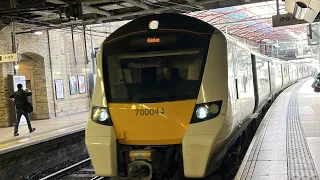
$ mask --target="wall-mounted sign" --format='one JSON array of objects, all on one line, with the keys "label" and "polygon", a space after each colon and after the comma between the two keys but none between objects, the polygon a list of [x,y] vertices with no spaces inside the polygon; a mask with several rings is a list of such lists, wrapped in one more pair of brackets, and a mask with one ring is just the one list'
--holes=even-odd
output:
[{"label": "wall-mounted sign", "polygon": [[82,76],[78,76],[78,82],[79,92],[80,94],[85,93],[86,93],[86,89],[85,76],[81,75]]},{"label": "wall-mounted sign", "polygon": [[301,24],[307,23],[307,22],[303,20],[299,20],[295,18],[292,14],[283,14],[279,15],[276,15],[272,17],[273,28],[274,27],[288,26],[292,25]]},{"label": "wall-mounted sign", "polygon": [[75,76],[69,76],[69,81],[70,93],[71,95],[75,94],[79,93],[78,92],[77,77]]},{"label": "wall-mounted sign", "polygon": [[56,95],[56,99],[64,99],[64,86],[63,79],[55,79],[55,85]]},{"label": "wall-mounted sign", "polygon": [[20,61],[20,54],[16,53],[12,54],[6,54],[0,55],[0,63],[16,62]]}]

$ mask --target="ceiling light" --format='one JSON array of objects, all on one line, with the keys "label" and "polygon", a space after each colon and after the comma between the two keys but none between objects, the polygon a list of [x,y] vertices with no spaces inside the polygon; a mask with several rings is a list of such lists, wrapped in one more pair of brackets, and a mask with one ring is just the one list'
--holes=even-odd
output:
[{"label": "ceiling light", "polygon": [[308,8],[308,6],[303,2],[296,2],[296,5],[295,5],[293,13],[296,19],[301,20],[303,20],[305,16],[306,12]]},{"label": "ceiling light", "polygon": [[42,35],[44,33],[41,31],[37,31],[33,33],[37,35]]},{"label": "ceiling light", "polygon": [[149,29],[158,29],[159,25],[159,21],[155,20],[154,20],[150,22],[149,25]]}]

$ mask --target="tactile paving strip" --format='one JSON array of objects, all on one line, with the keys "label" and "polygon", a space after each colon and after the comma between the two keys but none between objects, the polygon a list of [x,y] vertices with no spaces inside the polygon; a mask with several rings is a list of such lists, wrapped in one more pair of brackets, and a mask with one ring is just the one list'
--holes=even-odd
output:
[{"label": "tactile paving strip", "polygon": [[298,105],[297,94],[293,93],[291,96],[288,107],[287,120],[287,160],[288,165],[287,169],[288,179],[293,180],[298,179],[319,180],[319,178],[307,143],[300,120],[299,113],[299,109]]},{"label": "tactile paving strip", "polygon": [[[249,156],[249,160],[246,164],[243,172],[241,176],[241,180],[247,180],[252,179],[253,174],[255,169],[259,153],[259,151],[261,147],[266,134],[267,129],[272,115],[277,107],[278,106],[271,106],[271,107],[267,113],[266,114],[263,121],[262,121],[257,130],[255,136],[256,138],[252,147],[251,152]],[[279,99],[275,100],[278,101]]]}]

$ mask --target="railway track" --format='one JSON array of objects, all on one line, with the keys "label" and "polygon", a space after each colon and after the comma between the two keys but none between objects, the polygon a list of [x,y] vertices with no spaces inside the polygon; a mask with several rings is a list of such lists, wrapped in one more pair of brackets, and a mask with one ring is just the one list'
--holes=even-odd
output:
[{"label": "railway track", "polygon": [[99,177],[95,175],[94,170],[91,164],[91,159],[89,158],[86,159],[81,161],[65,168],[63,169],[46,176],[40,179],[41,180],[51,180],[55,179],[64,180],[75,180],[79,179],[84,180],[105,180],[107,179],[103,177]]},{"label": "railway track", "polygon": [[[95,173],[94,169],[91,163],[91,160],[92,159],[88,158],[68,166],[63,169],[59,170],[44,177],[40,178],[40,180],[52,180],[56,179],[63,180],[118,180],[118,178],[115,178],[117,179],[96,176]],[[243,147],[242,152],[239,152],[239,159],[232,165],[233,169],[230,173],[229,177],[228,177],[224,179],[227,180],[232,180],[235,175],[241,162],[244,155],[247,150],[248,146],[244,148]],[[204,179],[207,180],[223,180],[224,178],[222,178],[219,172],[217,172]],[[250,144],[251,139],[248,139],[246,143],[244,144]],[[199,180],[197,179],[192,179],[195,180]],[[121,179],[120,177],[119,180]]]},{"label": "railway track", "polygon": [[107,178],[101,177],[95,176],[97,177],[95,177],[89,180],[105,180]]},{"label": "railway track", "polygon": [[[40,180],[89,180],[110,180],[113,178],[100,177],[95,175],[94,169],[91,164],[91,160],[92,159],[88,158],[86,159],[81,161],[77,163],[71,165],[65,168],[48,175],[44,177],[40,178]],[[218,172],[216,175],[215,173],[209,177],[206,178],[206,180],[222,180],[222,179]],[[195,180],[199,180],[197,179],[192,179]],[[116,180],[118,180],[117,177]]]}]

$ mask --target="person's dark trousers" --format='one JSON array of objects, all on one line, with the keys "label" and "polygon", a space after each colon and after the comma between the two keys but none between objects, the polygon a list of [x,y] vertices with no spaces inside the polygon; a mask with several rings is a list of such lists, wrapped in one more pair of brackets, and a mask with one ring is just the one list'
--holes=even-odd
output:
[{"label": "person's dark trousers", "polygon": [[20,121],[22,115],[24,115],[26,119],[28,126],[30,132],[34,131],[33,130],[31,126],[30,119],[29,120],[29,115],[26,111],[22,110],[17,110],[17,119],[15,125],[14,133],[18,133],[18,128]]}]

